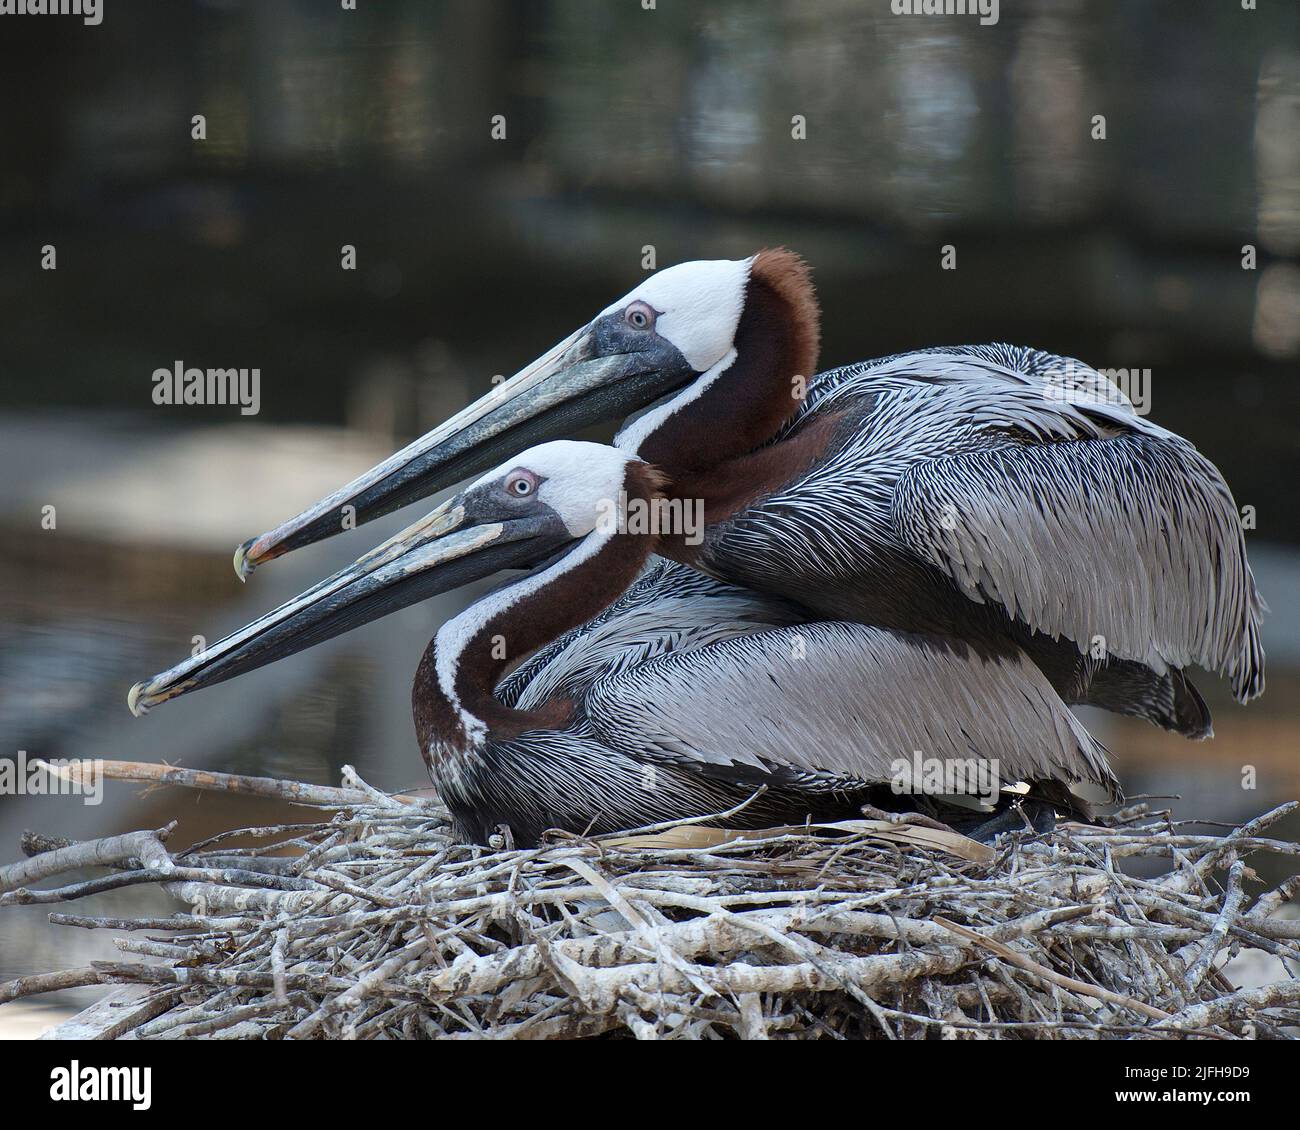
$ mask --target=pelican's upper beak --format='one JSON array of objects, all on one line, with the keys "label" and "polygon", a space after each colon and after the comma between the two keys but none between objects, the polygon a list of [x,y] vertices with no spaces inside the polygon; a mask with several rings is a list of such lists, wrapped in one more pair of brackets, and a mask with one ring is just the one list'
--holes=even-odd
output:
[{"label": "pelican's upper beak", "polygon": [[244,580],[260,564],[385,514],[492,467],[509,455],[544,441],[565,437],[591,424],[623,418],[698,375],[673,344],[653,333],[634,333],[622,324],[619,314],[606,312],[449,420],[292,519],[238,547],[233,560],[237,574]]},{"label": "pelican's upper beak", "polygon": [[396,610],[501,570],[536,565],[572,537],[553,514],[537,514],[476,523],[466,517],[468,492],[453,498],[347,567],[189,659],[131,688],[127,704],[137,717],[169,699],[240,675],[305,649]]}]

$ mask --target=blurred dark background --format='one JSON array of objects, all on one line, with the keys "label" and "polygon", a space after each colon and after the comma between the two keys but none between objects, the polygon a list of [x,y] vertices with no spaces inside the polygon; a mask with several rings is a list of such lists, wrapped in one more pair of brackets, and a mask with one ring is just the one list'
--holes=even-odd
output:
[{"label": "blurred dark background", "polygon": [[[1270,690],[1261,703],[1235,708],[1213,677],[1201,678],[1220,736],[1197,746],[1127,721],[1091,716],[1131,793],[1181,794],[1180,814],[1235,821],[1300,793],[1300,498],[1300,6],[1051,0],[1002,3],[998,18],[893,16],[889,0],[661,0],[649,11],[637,0],[361,2],[353,13],[334,0],[107,0],[98,27],[71,17],[0,17],[0,614],[0,756],[111,756],[334,782],[346,762],[382,788],[416,785],[422,776],[409,716],[409,679],[428,636],[463,597],[439,601],[135,721],[125,712],[126,687],[189,653],[195,634],[216,638],[375,542],[409,513],[275,564],[241,588],[228,565],[235,542],[271,526],[477,396],[637,283],[648,246],[659,266],[788,244],[810,259],[824,306],[823,367],[921,346],[1006,339],[1080,357],[1101,368],[1150,369],[1152,418],[1192,438],[1258,515],[1250,550],[1269,603]],[[16,856],[18,827],[85,836],[182,817],[182,838],[275,813],[172,792],[141,797],[119,784],[97,810],[74,801],[0,796],[0,859]],[[155,406],[151,373],[176,363],[261,369],[261,409]],[[0,975],[69,963],[41,914],[0,922]],[[339,269],[342,245],[356,246],[357,270]],[[951,244],[959,269],[940,270],[940,247]],[[1240,787],[1245,764],[1259,769],[1257,790]],[[57,270],[40,269],[44,246],[56,248]],[[206,140],[191,138],[194,114],[206,116]]]}]

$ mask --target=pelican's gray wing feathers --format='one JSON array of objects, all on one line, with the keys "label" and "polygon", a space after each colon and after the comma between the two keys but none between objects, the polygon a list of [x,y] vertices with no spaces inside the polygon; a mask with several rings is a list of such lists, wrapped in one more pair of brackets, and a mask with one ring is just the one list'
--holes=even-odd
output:
[{"label": "pelican's gray wing feathers", "polygon": [[1040,780],[1090,785],[1111,799],[1120,793],[1103,748],[1064,705],[1037,667],[1025,657],[983,658],[964,645],[852,623],[828,621],[775,628],[694,649],[662,655],[598,679],[582,700],[586,724],[601,743],[636,756],[694,763],[703,770],[786,780],[795,773],[806,786],[842,787],[889,782],[914,753],[952,766],[970,759],[997,759],[1001,784]]},{"label": "pelican's gray wing feathers", "polygon": [[603,675],[618,672],[667,652],[693,649],[767,627],[795,623],[805,619],[808,614],[785,600],[720,582],[686,566],[655,557],[628,591],[599,615],[568,632],[530,657],[498,684],[496,695],[503,703],[517,709],[532,709],[555,697],[574,698]]},{"label": "pelican's gray wing feathers", "polygon": [[948,573],[970,599],[998,601],[1016,618],[1043,633],[1076,641],[1081,650],[1143,662],[1160,674],[1195,664],[1227,675],[1239,700],[1252,699],[1264,689],[1264,659],[1259,630],[1262,606],[1248,562],[1235,502],[1218,471],[1189,443],[1168,433],[1158,438],[1138,433],[1046,445],[1010,445],[919,463],[900,476],[893,496],[892,519],[899,536],[920,556]]},{"label": "pelican's gray wing feathers", "polygon": [[1075,643],[1079,649],[1143,663],[1159,674],[1194,663],[1227,674],[1239,699],[1248,699],[1262,692],[1264,660],[1258,624],[1264,607],[1249,566],[1237,506],[1219,471],[1192,444],[1138,414],[1128,397],[1102,374],[1073,359],[1015,346],[993,345],[926,350],[832,370],[817,377],[793,428],[809,415],[849,408],[859,423],[817,469],[764,501],[723,535],[759,577],[793,557],[807,576],[848,577],[901,548],[942,571],[972,600],[996,602],[1031,628]]}]

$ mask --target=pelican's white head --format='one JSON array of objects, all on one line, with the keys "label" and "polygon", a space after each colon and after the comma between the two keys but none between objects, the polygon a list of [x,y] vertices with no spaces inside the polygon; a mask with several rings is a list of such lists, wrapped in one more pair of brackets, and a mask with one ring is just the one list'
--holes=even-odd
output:
[{"label": "pelican's white head", "polygon": [[[705,260],[682,263],[660,270],[601,312],[600,317],[618,316],[637,329],[652,328],[657,336],[675,348],[694,371],[700,374],[712,368],[731,350],[744,306],[753,257],[739,260]],[[649,317],[649,323],[639,323],[636,318]]]},{"label": "pelican's white head", "polygon": [[618,508],[625,486],[627,466],[636,458],[609,445],[582,441],[560,440],[538,445],[523,452],[477,480],[465,493],[467,498],[478,496],[479,504],[500,505],[516,511],[531,505],[545,507],[552,511],[572,537],[579,538],[591,532]]}]

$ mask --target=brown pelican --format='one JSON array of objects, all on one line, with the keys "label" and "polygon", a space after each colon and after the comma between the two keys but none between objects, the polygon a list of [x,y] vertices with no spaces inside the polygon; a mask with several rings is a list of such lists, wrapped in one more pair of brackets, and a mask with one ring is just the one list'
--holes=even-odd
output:
[{"label": "brown pelican", "polygon": [[709,530],[700,546],[668,538],[659,551],[727,581],[792,599],[822,616],[964,640],[987,655],[1029,654],[1063,699],[1143,717],[1194,738],[1211,734],[1210,713],[1185,672],[1192,664],[1225,674],[1241,702],[1262,693],[1265,663],[1258,630],[1262,606],[1246,556],[1236,504],[1220,473],[1188,441],[1138,415],[1129,399],[1099,373],[1073,359],[1006,345],[930,349],[837,368],[815,376],[820,317],[808,271],[797,255],[776,249],[743,260],[683,263],[653,275],[520,373],[338,492],[236,551],[236,568],[242,578],[260,563],[389,511],[487,467],[506,451],[643,408],[614,442],[667,472],[678,497],[702,499]]},{"label": "brown pelican", "polygon": [[[983,656],[959,641],[841,621],[812,622],[791,602],[726,585],[680,565],[650,560],[659,536],[625,532],[628,509],[659,497],[664,479],[655,469],[624,451],[593,443],[554,441],[518,455],[350,566],[192,659],[131,689],[129,704],[137,714],[180,694],[241,674],[428,595],[511,566],[532,565],[531,571],[502,585],[441,627],[419,663],[412,694],[417,737],[436,786],[463,834],[481,843],[506,824],[517,844],[533,844],[546,828],[601,832],[726,811],[759,794],[726,824],[752,827],[856,816],[864,803],[949,814],[978,792],[978,772],[944,802],[923,796],[925,782],[911,773],[917,754],[943,766],[980,764],[995,785],[1023,782],[1048,804],[1086,816],[1087,806],[1069,786],[1106,798],[1119,795],[1103,751],[1025,655]],[[503,682],[506,668],[531,655]]]}]

